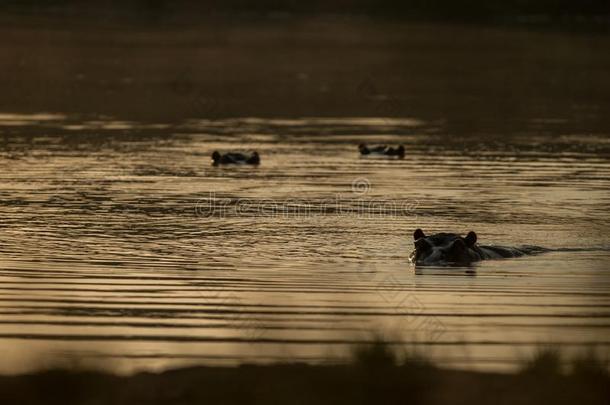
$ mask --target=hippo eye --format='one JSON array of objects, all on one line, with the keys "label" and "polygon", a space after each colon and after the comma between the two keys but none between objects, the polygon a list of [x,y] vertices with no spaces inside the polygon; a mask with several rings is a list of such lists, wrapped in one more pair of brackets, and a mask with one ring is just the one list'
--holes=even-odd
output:
[{"label": "hippo eye", "polygon": [[461,250],[466,248],[466,246],[465,242],[461,239],[456,239],[451,246],[450,250]]}]

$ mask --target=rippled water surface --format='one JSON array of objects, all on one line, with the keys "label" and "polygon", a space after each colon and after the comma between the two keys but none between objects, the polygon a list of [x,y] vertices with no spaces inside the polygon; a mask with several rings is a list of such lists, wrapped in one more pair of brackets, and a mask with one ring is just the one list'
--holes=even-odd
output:
[{"label": "rippled water surface", "polygon": [[[1,373],[17,373],[60,362],[101,365],[123,373],[191,364],[228,364],[282,360],[333,361],[342,358],[353,345],[381,332],[398,345],[404,341],[445,366],[490,369],[509,369],[547,341],[570,350],[595,347],[607,350],[610,345],[610,138],[602,134],[561,134],[543,129],[559,123],[542,119],[531,123],[532,132],[507,136],[469,136],[447,133],[442,124],[414,119],[357,118],[272,120],[249,118],[208,121],[194,120],[176,124],[124,122],[104,117],[91,119],[52,114],[4,114],[0,114],[0,211],[1,218],[0,321]],[[414,228],[432,232],[476,230],[480,243],[531,244],[554,249],[550,253],[509,260],[484,262],[468,268],[414,268],[408,261]],[[259,167],[212,167],[209,156],[215,150],[257,149],[263,162]],[[404,159],[361,158],[356,147],[361,142],[404,144],[408,153]]]}]

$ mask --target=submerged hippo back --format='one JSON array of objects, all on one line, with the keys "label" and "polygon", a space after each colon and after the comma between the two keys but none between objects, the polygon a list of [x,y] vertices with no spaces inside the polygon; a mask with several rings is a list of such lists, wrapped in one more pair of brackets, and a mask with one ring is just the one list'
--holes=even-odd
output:
[{"label": "submerged hippo back", "polygon": [[519,257],[527,255],[533,255],[550,251],[550,249],[543,248],[538,246],[527,245],[516,247],[512,247],[488,245],[485,246],[481,245],[475,245],[481,253],[483,259],[509,258],[514,257]]},{"label": "submerged hippo back", "polygon": [[488,246],[476,245],[475,248],[479,253],[482,259],[493,259],[514,257],[518,257],[522,256],[527,253],[517,248],[506,247],[502,246]]}]

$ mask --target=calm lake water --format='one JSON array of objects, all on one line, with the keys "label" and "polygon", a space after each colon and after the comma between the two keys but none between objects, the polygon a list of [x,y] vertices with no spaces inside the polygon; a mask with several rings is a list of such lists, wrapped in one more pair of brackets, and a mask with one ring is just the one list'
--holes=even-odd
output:
[{"label": "calm lake water", "polygon": [[[175,124],[129,122],[53,114],[0,114],[0,119],[0,216],[1,232],[0,257],[0,373],[20,373],[55,364],[95,365],[123,373],[198,364],[236,364],[246,362],[293,361],[325,362],[344,359],[351,347],[380,333],[398,345],[419,351],[445,367],[510,370],[543,344],[551,343],[569,352],[593,347],[606,352],[610,345],[610,142],[608,134],[557,134],[561,121],[542,117],[529,123],[530,131],[507,136],[459,136],[443,127],[443,123],[416,119],[344,118],[191,120]],[[414,229],[420,227],[429,232],[476,230],[481,244],[536,245],[554,249],[551,253],[500,261],[487,261],[468,268],[414,268],[408,261]],[[259,167],[211,167],[210,154],[216,150],[257,149],[263,162]],[[360,142],[403,144],[408,152],[403,160],[360,157],[356,147]]]}]

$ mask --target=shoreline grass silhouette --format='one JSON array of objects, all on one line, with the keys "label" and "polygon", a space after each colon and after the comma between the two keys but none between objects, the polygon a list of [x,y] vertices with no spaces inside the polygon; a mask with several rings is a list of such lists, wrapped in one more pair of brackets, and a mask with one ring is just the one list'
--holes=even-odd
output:
[{"label": "shoreline grass silhouette", "polygon": [[576,357],[566,367],[565,356],[556,348],[542,348],[514,374],[503,374],[442,369],[435,366],[420,354],[411,352],[401,354],[380,339],[372,343],[355,349],[349,362],[335,365],[284,364],[258,365],[244,365],[237,367],[190,367],[155,373],[145,372],[123,377],[103,372],[74,369],[53,369],[26,375],[0,377],[0,402],[8,404],[193,404],[198,403],[221,404],[261,404],[265,403],[298,404],[359,404],[378,403],[381,399],[385,403],[438,404],[444,403],[463,404],[496,402],[526,404],[607,404],[610,399],[610,375],[602,358],[592,350]]}]

